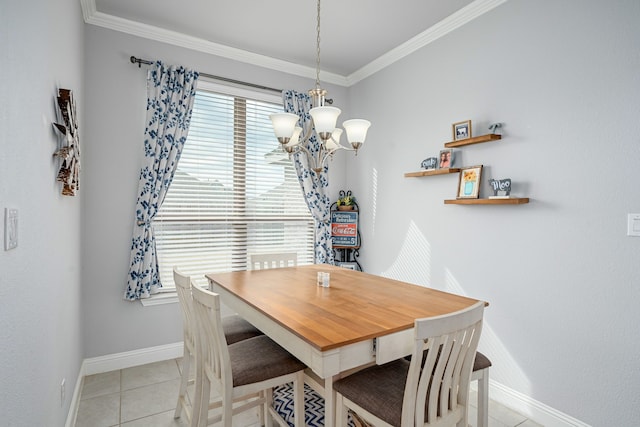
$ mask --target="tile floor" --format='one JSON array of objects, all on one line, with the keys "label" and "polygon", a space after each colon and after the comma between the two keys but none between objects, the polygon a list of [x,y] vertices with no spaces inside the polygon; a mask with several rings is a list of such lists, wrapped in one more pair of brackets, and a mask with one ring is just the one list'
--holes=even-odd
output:
[{"label": "tile floor", "polygon": [[[75,427],[187,427],[186,418],[173,419],[180,379],[181,359],[160,362],[99,374],[88,376],[84,380]],[[489,427],[542,427],[536,423],[500,404],[490,401],[489,416]],[[259,420],[256,409],[237,415],[234,419],[234,426],[243,427],[259,427]],[[475,427],[476,408],[471,406],[469,416],[470,426]],[[475,394],[470,397],[475,402]]]}]

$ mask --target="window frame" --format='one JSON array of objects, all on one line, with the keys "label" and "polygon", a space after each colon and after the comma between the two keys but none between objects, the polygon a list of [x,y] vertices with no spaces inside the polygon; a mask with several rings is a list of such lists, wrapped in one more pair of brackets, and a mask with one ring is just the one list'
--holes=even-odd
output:
[{"label": "window frame", "polygon": [[[209,92],[252,100],[282,105],[282,97],[259,89],[248,89],[234,85],[220,84],[206,78],[201,77],[198,82],[197,91],[204,91]],[[172,303],[178,302],[175,286],[164,283],[158,293],[152,295],[148,298],[140,300],[143,306],[149,306]],[[312,253],[315,242],[315,221],[309,211],[310,229],[314,237],[311,246]],[[243,167],[242,162],[239,165],[234,159],[233,168]],[[247,201],[246,196],[246,192],[243,199]],[[238,104],[234,100],[234,105]],[[236,149],[234,143],[234,150]]]}]

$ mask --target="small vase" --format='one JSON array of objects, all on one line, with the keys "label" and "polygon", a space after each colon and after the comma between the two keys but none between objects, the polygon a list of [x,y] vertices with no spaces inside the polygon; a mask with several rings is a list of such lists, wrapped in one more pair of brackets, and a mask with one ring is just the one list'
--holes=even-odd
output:
[{"label": "small vase", "polygon": [[339,207],[338,205],[338,210],[342,211],[346,211],[353,210],[353,205],[340,205]]}]

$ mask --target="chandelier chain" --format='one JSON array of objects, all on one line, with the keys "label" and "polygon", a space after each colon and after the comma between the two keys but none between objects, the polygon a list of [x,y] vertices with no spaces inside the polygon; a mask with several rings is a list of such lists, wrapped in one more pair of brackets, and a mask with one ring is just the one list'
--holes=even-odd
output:
[{"label": "chandelier chain", "polygon": [[316,88],[319,89],[320,87],[320,0],[317,0],[317,41],[316,39],[317,44],[316,71]]}]

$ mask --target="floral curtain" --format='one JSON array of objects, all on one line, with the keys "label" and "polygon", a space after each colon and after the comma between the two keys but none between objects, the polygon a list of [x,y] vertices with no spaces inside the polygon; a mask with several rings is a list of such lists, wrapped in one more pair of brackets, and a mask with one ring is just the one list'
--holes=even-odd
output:
[{"label": "floral curtain", "polygon": [[162,287],[158,273],[155,239],[152,226],[152,220],[160,208],[173,178],[188,132],[196,90],[198,72],[180,67],[166,66],[158,60],[147,73],[147,105],[146,126],[144,134],[145,164],[141,169],[140,174],[136,212],[131,248],[129,273],[124,298],[128,300],[135,300],[148,297]]},{"label": "floral curtain", "polygon": [[[327,175],[328,171],[328,165],[323,166],[322,173],[318,174],[309,167],[305,152],[299,152],[293,155],[293,160],[301,187],[308,207],[315,221],[315,264],[333,264],[334,260],[331,237],[330,210],[331,202],[326,192],[328,185]],[[290,90],[283,91],[284,108],[285,112],[296,114],[300,117],[299,124],[306,131],[311,125],[311,118],[308,111],[312,108],[312,101],[309,95]],[[320,147],[320,143],[315,133],[310,137],[306,147],[312,155],[316,155]]]}]

